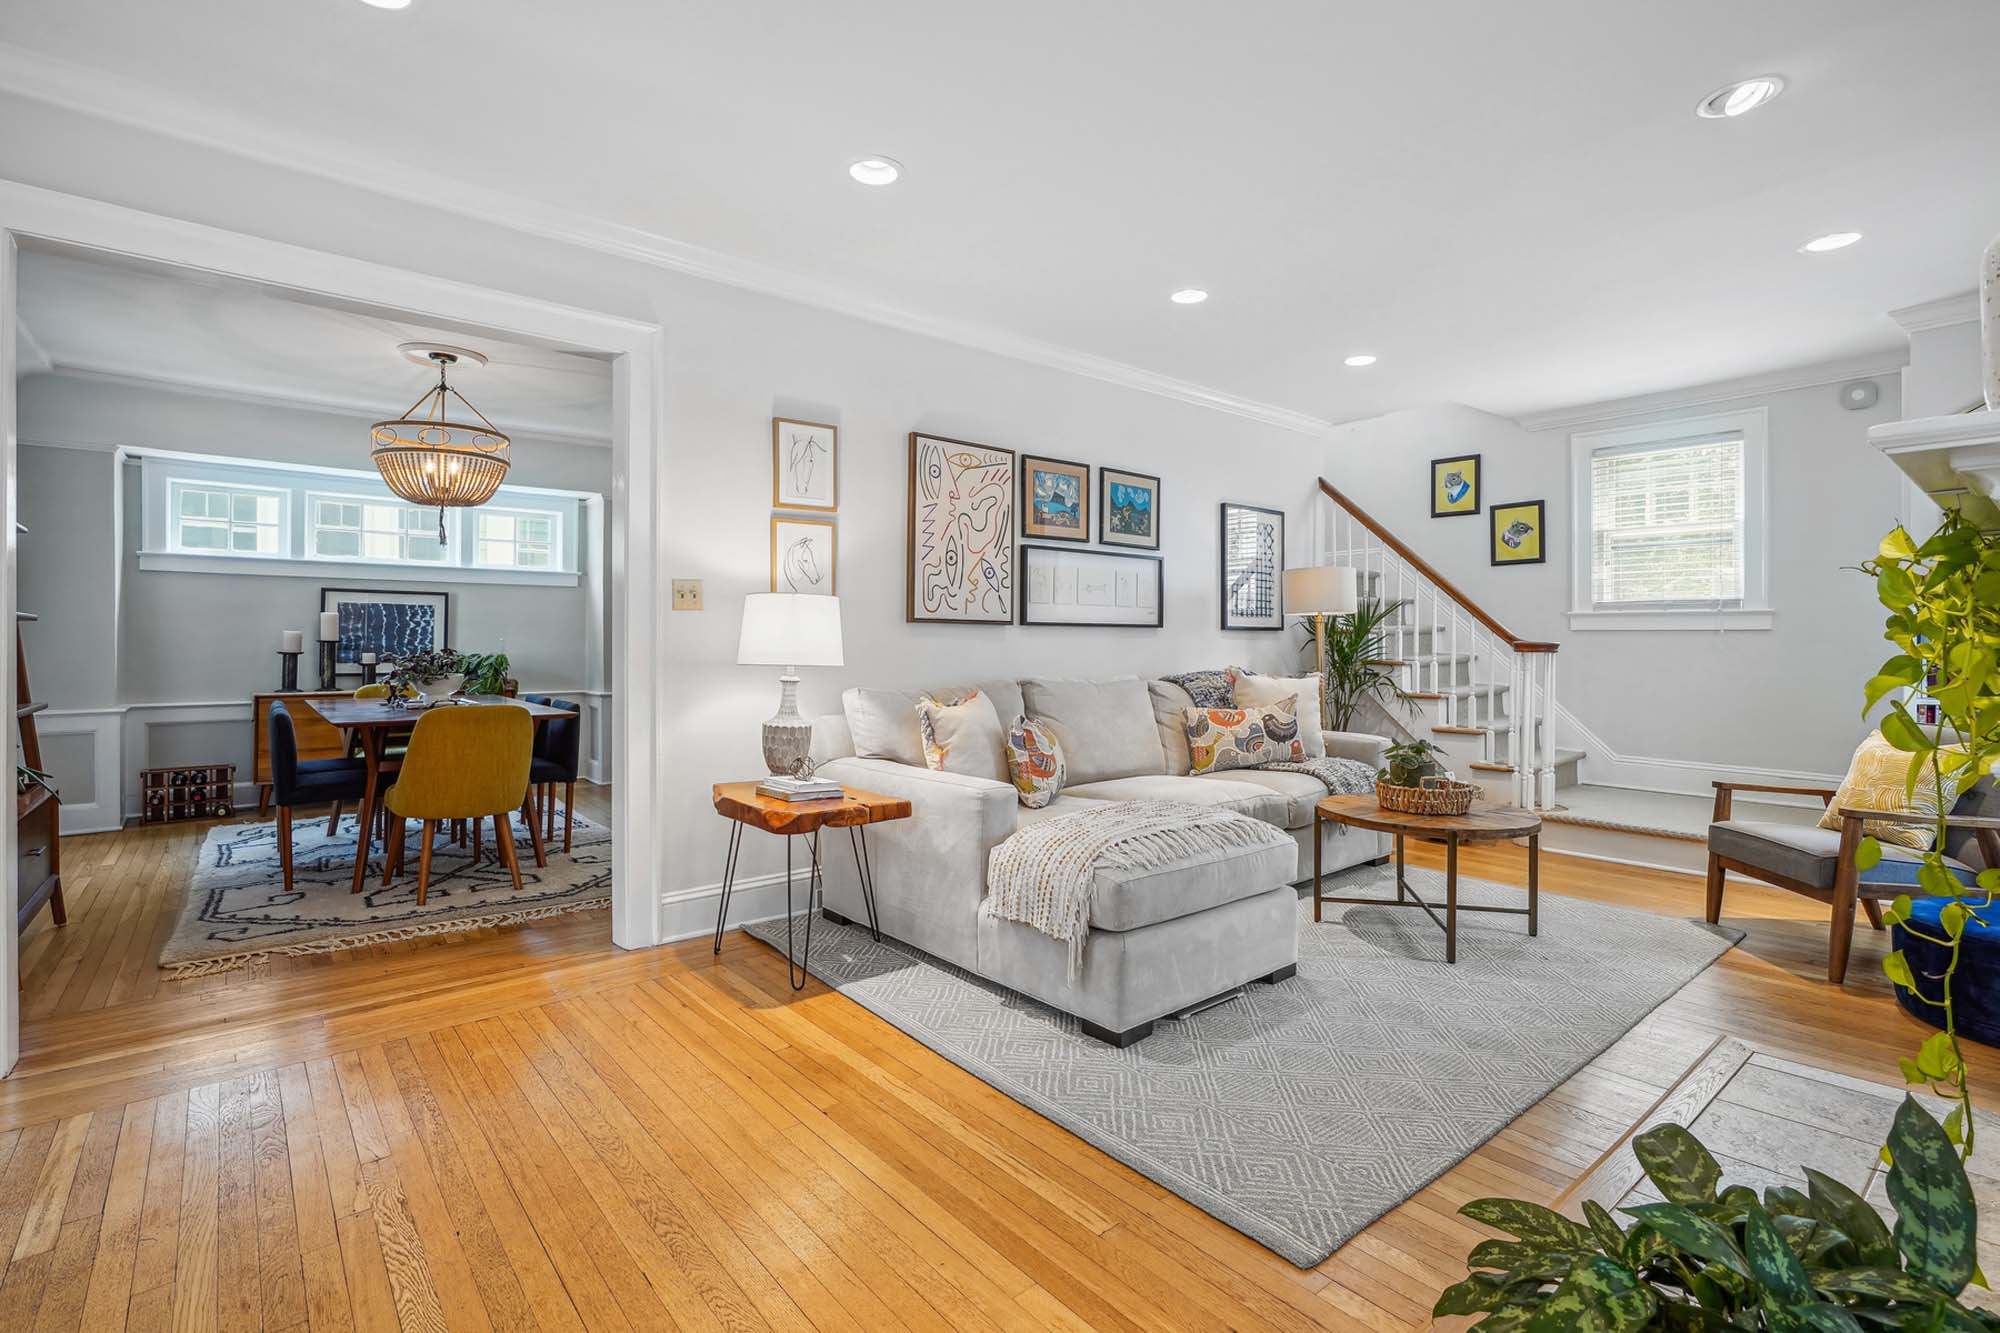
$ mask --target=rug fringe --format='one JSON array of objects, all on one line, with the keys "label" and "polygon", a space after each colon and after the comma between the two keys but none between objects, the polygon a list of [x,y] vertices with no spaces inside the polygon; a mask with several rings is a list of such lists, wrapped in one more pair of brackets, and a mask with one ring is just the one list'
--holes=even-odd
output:
[{"label": "rug fringe", "polygon": [[306,956],[339,952],[351,949],[530,922],[583,911],[608,910],[613,902],[607,897],[576,903],[569,903],[397,927],[305,943],[277,946],[231,955],[158,965],[168,980],[194,979],[241,969],[257,959],[270,956]]}]

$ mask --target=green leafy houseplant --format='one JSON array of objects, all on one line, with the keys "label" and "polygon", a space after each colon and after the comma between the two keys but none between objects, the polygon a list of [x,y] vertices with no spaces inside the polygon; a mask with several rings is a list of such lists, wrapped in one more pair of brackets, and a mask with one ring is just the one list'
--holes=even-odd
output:
[{"label": "green leafy houseplant", "polygon": [[487,695],[499,695],[504,693],[509,681],[510,661],[505,653],[484,654],[469,653],[460,655],[460,668],[466,676],[465,688],[468,693]]},{"label": "green leafy houseplant", "polygon": [[1444,752],[1430,741],[1416,740],[1389,747],[1384,751],[1385,767],[1378,776],[1397,786],[1418,786],[1424,777],[1441,775],[1443,771],[1441,760]]},{"label": "green leafy houseplant", "polygon": [[1360,707],[1371,698],[1398,698],[1410,712],[1415,707],[1396,693],[1395,668],[1384,664],[1386,654],[1384,630],[1400,611],[1402,605],[1364,596],[1352,614],[1317,616],[1305,626],[1308,646],[1319,647],[1324,723],[1330,730],[1349,731]]},{"label": "green leafy houseplant", "polygon": [[389,687],[391,698],[401,698],[418,692],[425,686],[443,677],[461,674],[464,670],[461,655],[454,650],[445,649],[392,656],[384,658],[381,679]]},{"label": "green leafy houseplant", "polygon": [[1857,1193],[1822,1173],[1805,1170],[1809,1191],[1773,1185],[1760,1197],[1746,1185],[1720,1188],[1721,1168],[1686,1128],[1667,1123],[1634,1138],[1634,1152],[1665,1201],[1619,1209],[1634,1222],[1623,1227],[1603,1206],[1585,1201],[1583,1223],[1536,1204],[1510,1199],[1476,1199],[1459,1211],[1514,1238],[1483,1241],[1468,1257],[1472,1274],[1440,1295],[1434,1315],[1486,1315],[1475,1327],[1493,1333],[1515,1330],[1771,1330],[1775,1333],[1862,1333],[1869,1329],[1976,1330],[2000,1328],[2000,1318],[1969,1310],[1956,1298],[1979,1274],[1975,1256],[1975,1202],[1963,1167],[1937,1120],[1907,1095],[1888,1135],[1888,1194],[1899,1215],[1893,1232]]}]

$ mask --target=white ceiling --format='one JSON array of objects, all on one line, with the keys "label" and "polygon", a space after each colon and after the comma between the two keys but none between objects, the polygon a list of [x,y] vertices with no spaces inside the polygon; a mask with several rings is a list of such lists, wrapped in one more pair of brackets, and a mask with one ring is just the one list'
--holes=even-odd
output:
[{"label": "white ceiling", "polygon": [[23,369],[89,373],[179,385],[200,390],[351,410],[381,418],[400,414],[436,381],[436,370],[410,362],[397,349],[399,343],[426,341],[473,348],[490,357],[485,367],[464,363],[451,373],[452,384],[503,431],[609,443],[611,369],[606,361],[304,302],[288,294],[204,275],[30,250],[20,254],[18,317],[33,346],[22,355]]},{"label": "white ceiling", "polygon": [[[11,41],[110,73],[121,90],[159,90],[316,154],[416,168],[706,248],[880,305],[1055,344],[1329,420],[1449,398],[1511,415],[1886,349],[1899,340],[1884,311],[1966,290],[1999,219],[2000,7],[1989,0],[1626,3],[1568,0],[1331,3],[1327,0],[1020,0],[980,6],[909,0],[694,3],[690,0],[418,0],[399,13],[344,0],[286,4],[279,22],[267,0],[7,0]],[[1790,82],[1780,101],[1739,121],[1697,120],[1694,103],[1725,81],[1773,70]],[[847,180],[846,162],[879,152],[907,164],[904,183],[873,191]],[[1797,245],[1834,229],[1867,234],[1848,251],[1806,257]],[[1213,292],[1206,306],[1170,306],[1166,293],[1187,285]],[[1357,350],[1381,355],[1366,372],[1339,364]]]}]

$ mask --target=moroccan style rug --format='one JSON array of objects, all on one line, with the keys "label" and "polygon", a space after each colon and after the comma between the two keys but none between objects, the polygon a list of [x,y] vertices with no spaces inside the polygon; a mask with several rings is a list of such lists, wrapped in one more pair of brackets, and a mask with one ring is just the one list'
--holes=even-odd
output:
[{"label": "moroccan style rug", "polygon": [[415,825],[411,828],[404,875],[388,888],[382,887],[379,845],[361,894],[351,893],[356,816],[344,815],[337,834],[327,837],[324,820],[296,820],[293,829],[294,892],[283,890],[275,823],[219,825],[209,831],[200,849],[179,919],[158,960],[175,979],[234,969],[261,956],[313,954],[533,920],[576,911],[609,907],[611,892],[611,830],[578,814],[574,817],[571,852],[562,853],[560,825],[545,868],[535,867],[528,833],[518,818],[512,820],[524,886],[516,893],[506,867],[498,861],[489,822],[480,864],[473,866],[469,851],[438,840],[424,906],[417,907]]},{"label": "moroccan style rug", "polygon": [[[1606,1048],[1732,946],[1740,932],[1543,893],[1538,938],[1527,938],[1524,918],[1463,914],[1455,966],[1443,963],[1443,935],[1419,909],[1327,905],[1325,923],[1313,923],[1309,896],[1300,899],[1300,962],[1297,977],[1274,986],[1251,984],[1241,997],[1179,1021],[1162,1021],[1152,1035],[1122,1052],[1080,1035],[1075,1020],[897,942],[872,943],[865,929],[816,922],[810,969],[815,976],[974,1075],[1303,1268],[1315,1266],[1357,1232],[1453,1166]],[[1329,892],[1394,895],[1389,867],[1359,867],[1329,880]],[[1522,905],[1522,890],[1461,878],[1461,902]],[[1432,902],[1444,898],[1441,874],[1412,868],[1411,881]],[[782,950],[785,921],[781,918],[749,926],[749,933]]]}]

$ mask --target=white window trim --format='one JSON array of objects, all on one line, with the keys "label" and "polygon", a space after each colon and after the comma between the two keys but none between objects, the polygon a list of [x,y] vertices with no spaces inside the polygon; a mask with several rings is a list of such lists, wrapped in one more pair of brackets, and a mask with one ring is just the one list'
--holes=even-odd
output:
[{"label": "white window trim", "polygon": [[489,504],[467,514],[468,521],[461,525],[466,547],[468,568],[522,572],[532,572],[514,564],[499,565],[482,562],[478,559],[478,517],[490,514],[504,515],[516,518],[549,518],[552,522],[550,549],[552,562],[561,563],[571,545],[567,540],[567,526],[563,513],[547,509],[525,508],[501,504]]},{"label": "white window trim", "polygon": [[392,504],[406,508],[423,508],[400,498],[324,489],[307,489],[302,490],[303,510],[303,541],[297,559],[374,567],[402,567],[449,570],[462,567],[462,563],[452,558],[457,549],[465,527],[459,510],[446,510],[447,547],[445,559],[437,562],[411,561],[383,561],[362,556],[352,557],[321,555],[312,550],[316,526],[313,514],[314,503],[322,500],[345,504]]},{"label": "white window trim", "polygon": [[275,498],[280,502],[277,541],[281,552],[289,549],[292,536],[290,497],[286,489],[247,479],[171,474],[165,477],[160,493],[164,548],[180,554],[233,561],[272,559],[268,553],[221,551],[185,547],[180,540],[181,520],[178,504],[180,491],[184,488],[246,494]]},{"label": "white window trim", "polygon": [[[1677,418],[1635,426],[1571,434],[1571,581],[1569,627],[1581,631],[1769,630],[1777,615],[1769,597],[1768,411],[1760,407],[1746,411]],[[1593,606],[1592,587],[1592,457],[1598,450],[1668,443],[1690,437],[1739,433],[1743,441],[1744,525],[1743,536],[1743,594],[1736,606],[1606,609]]]},{"label": "white window trim", "polygon": [[[310,500],[319,496],[349,500],[403,503],[372,473],[260,460],[126,447],[119,450],[120,460],[137,459],[141,466],[141,538],[137,561],[140,571],[351,579],[364,570],[370,580],[398,584],[476,584],[575,587],[582,581],[577,516],[593,497],[582,493],[534,487],[502,487],[496,499],[510,512],[551,515],[558,525],[554,553],[560,567],[542,570],[474,565],[465,533],[471,529],[449,510],[448,560],[440,562],[370,560],[364,557],[321,557],[308,554]],[[179,548],[171,498],[178,484],[255,491],[283,496],[280,519],[280,554],[197,552]]]}]

